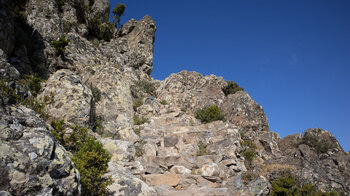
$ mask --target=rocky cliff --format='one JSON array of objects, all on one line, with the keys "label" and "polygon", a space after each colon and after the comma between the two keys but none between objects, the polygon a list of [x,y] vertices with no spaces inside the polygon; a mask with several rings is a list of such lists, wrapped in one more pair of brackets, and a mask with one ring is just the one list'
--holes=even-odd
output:
[{"label": "rocky cliff", "polygon": [[[268,121],[262,107],[252,99],[247,92],[240,90],[227,93],[223,89],[229,84],[222,78],[214,75],[204,76],[195,72],[184,71],[171,75],[163,81],[154,80],[150,75],[153,68],[153,44],[155,40],[156,24],[149,15],[139,20],[130,20],[119,29],[111,28],[108,22],[110,5],[108,0],[89,1],[85,0],[46,1],[36,0],[0,0],[0,175],[0,195],[80,195],[85,183],[73,157],[77,152],[69,149],[65,138],[72,138],[74,127],[85,127],[91,136],[102,143],[111,156],[105,176],[111,179],[107,189],[109,195],[275,195],[291,191],[307,194],[333,191],[332,194],[350,195],[350,154],[344,151],[331,133],[321,129],[307,129],[305,133],[288,136],[282,139],[278,134],[270,131]],[[201,121],[203,109],[213,108],[209,116],[222,114],[221,120]],[[57,125],[51,122],[64,122],[62,135],[57,133]]]}]

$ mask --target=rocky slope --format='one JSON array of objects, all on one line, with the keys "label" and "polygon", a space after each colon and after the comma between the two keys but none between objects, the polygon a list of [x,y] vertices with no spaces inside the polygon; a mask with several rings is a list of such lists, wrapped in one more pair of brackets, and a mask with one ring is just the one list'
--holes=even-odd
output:
[{"label": "rocky slope", "polygon": [[[132,19],[119,29],[109,29],[113,37],[108,41],[94,38],[88,21],[93,16],[99,20],[101,30],[108,25],[109,0],[95,0],[93,4],[84,0],[65,0],[63,5],[58,6],[57,1],[24,0],[18,1],[0,0],[0,139],[0,193],[6,195],[81,195],[81,181],[79,173],[71,159],[73,155],[65,149],[52,133],[53,127],[49,124],[53,120],[65,120],[66,125],[77,125],[89,128],[89,132],[98,140],[111,155],[106,176],[111,176],[112,183],[107,187],[110,195],[271,195],[278,180],[291,173],[297,185],[312,184],[319,190],[350,194],[350,154],[344,151],[330,132],[320,129],[308,129],[305,133],[288,136],[282,139],[278,134],[269,130],[268,120],[261,106],[253,100],[247,92],[239,91],[226,96],[222,89],[228,84],[222,78],[213,75],[205,76],[195,72],[184,71],[171,75],[162,82],[151,78],[156,25],[152,18],[147,15],[139,21]],[[226,120],[203,123],[195,117],[197,109],[217,105],[225,116]],[[36,74],[45,79],[39,89],[25,83],[27,74]],[[69,41],[62,55],[58,56],[52,42],[58,40],[63,36]]]}]

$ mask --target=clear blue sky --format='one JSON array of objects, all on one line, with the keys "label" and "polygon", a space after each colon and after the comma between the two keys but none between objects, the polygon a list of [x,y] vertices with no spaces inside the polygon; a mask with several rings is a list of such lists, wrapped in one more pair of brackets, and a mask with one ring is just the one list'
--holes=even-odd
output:
[{"label": "clear blue sky", "polygon": [[271,130],[279,133],[282,137],[316,127],[328,130],[337,138],[346,152],[350,150],[350,87],[350,0],[294,0],[286,1],[276,0],[272,1],[264,0],[222,0],[216,1],[194,0],[189,1],[179,0],[116,1],[111,0],[111,8],[118,3],[125,3],[127,7],[121,21],[124,23],[131,18],[140,19],[148,13],[155,21],[157,26],[156,41],[154,45],[154,69],[152,74],[154,78],[162,80],[172,73],[176,73],[182,70],[196,71],[205,75],[214,74],[239,83],[264,109],[267,115]]}]

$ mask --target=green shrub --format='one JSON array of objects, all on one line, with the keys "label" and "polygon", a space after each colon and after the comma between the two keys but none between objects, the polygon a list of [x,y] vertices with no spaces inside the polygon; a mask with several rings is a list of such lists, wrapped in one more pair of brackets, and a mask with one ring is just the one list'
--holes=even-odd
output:
[{"label": "green shrub", "polygon": [[25,80],[27,81],[27,85],[29,89],[33,95],[34,96],[36,97],[39,92],[41,89],[41,83],[43,80],[39,76],[35,75],[25,75]]},{"label": "green shrub", "polygon": [[68,45],[69,41],[70,40],[67,40],[65,36],[61,36],[60,39],[52,42],[49,44],[51,45],[55,48],[56,52],[56,56],[63,56],[65,51],[65,47]]},{"label": "green shrub", "polygon": [[198,146],[198,150],[196,154],[197,156],[210,155],[210,153],[208,149],[207,150],[207,145],[205,144],[201,141],[199,141]]},{"label": "green shrub", "polygon": [[151,95],[155,95],[155,88],[154,83],[151,82],[147,80],[143,79],[144,80],[134,81],[134,85],[131,86],[131,91],[133,96],[138,98],[141,97],[142,97],[142,93],[147,93]]},{"label": "green shrub", "polygon": [[285,172],[272,182],[270,195],[275,196],[331,196],[329,195],[334,196],[343,195],[343,192],[338,192],[332,191],[328,192],[324,192],[320,190],[317,190],[315,185],[309,184],[304,184],[300,187],[301,182],[297,179],[289,172]]},{"label": "green shrub", "polygon": [[62,11],[62,7],[64,6],[65,2],[65,0],[56,0],[56,4],[60,11]]},{"label": "green shrub", "polygon": [[166,100],[162,100],[160,103],[160,104],[165,105],[167,105],[168,104]]},{"label": "green shrub", "polygon": [[222,89],[224,93],[226,96],[230,94],[233,94],[239,91],[243,91],[244,89],[240,87],[237,83],[235,83],[232,81],[227,81],[227,85],[223,88]]},{"label": "green shrub", "polygon": [[74,25],[75,27],[76,25],[77,24],[67,21],[63,21],[63,29],[65,33],[66,31],[66,33],[70,32],[70,31]]},{"label": "green shrub", "polygon": [[100,142],[95,140],[94,138],[88,135],[88,129],[78,126],[74,126],[72,131],[69,136],[65,136],[65,125],[63,119],[58,121],[52,121],[51,124],[54,130],[52,132],[56,139],[60,141],[65,148],[73,153],[72,161],[74,162],[76,167],[80,173],[81,178],[82,190],[82,195],[106,195],[107,190],[107,186],[111,183],[110,176],[106,178],[102,177],[107,171],[109,161],[111,157]]},{"label": "green shrub", "polygon": [[133,108],[136,113],[137,109],[137,108],[143,105],[143,99],[141,98],[136,99],[133,103]]},{"label": "green shrub", "polygon": [[97,141],[96,142],[94,138],[90,137],[85,142],[79,145],[79,149],[74,155],[72,159],[80,173],[81,177],[82,191],[82,195],[89,195],[93,196],[100,195],[106,195],[107,191],[107,186],[112,182],[109,176],[106,178],[102,176],[107,172],[108,165],[108,161],[109,163],[111,157],[107,151],[103,147],[102,143]]},{"label": "green shrub", "polygon": [[140,117],[136,115],[134,115],[133,119],[134,125],[140,125],[145,123],[148,122],[148,119],[144,117]]},{"label": "green shrub", "polygon": [[221,112],[218,106],[209,106],[211,107],[206,107],[202,109],[197,110],[195,114],[195,117],[200,120],[201,120],[202,123],[208,123],[219,120],[225,121],[224,116]]},{"label": "green shrub", "polygon": [[29,98],[20,100],[21,103],[27,107],[32,109],[39,114],[45,119],[46,119],[50,116],[45,112],[45,103],[42,102],[35,99],[36,98],[31,97]]},{"label": "green shrub", "polygon": [[297,193],[297,189],[296,188],[297,182],[295,178],[292,174],[288,174],[287,176],[283,176],[276,179],[272,182],[272,186],[271,188],[272,190],[271,195],[274,196],[278,196],[282,195],[291,196],[296,194]]},{"label": "green shrub", "polygon": [[54,97],[54,93],[52,92],[51,91],[50,95],[45,95],[44,98],[44,103],[47,104],[54,104],[55,102]]},{"label": "green shrub", "polygon": [[101,91],[96,87],[92,86],[91,82],[90,84],[90,88],[92,92],[93,97],[95,101],[95,102],[99,102],[101,99]]},{"label": "green shrub", "polygon": [[112,14],[113,12],[113,17],[114,23],[116,28],[118,28],[118,24],[120,27],[120,18],[123,14],[125,10],[126,7],[125,4],[123,4],[119,3],[119,5],[118,3],[114,9],[113,8]]},{"label": "green shrub", "polygon": [[325,139],[319,139],[311,134],[307,132],[306,132],[300,143],[301,144],[305,144],[311,147],[315,148],[315,149],[319,154],[322,153],[327,153],[329,149],[336,148],[336,143],[335,143],[332,141]]},{"label": "green shrub", "polygon": [[32,109],[39,114],[45,119],[49,117],[45,112],[45,103],[44,101],[35,99],[41,88],[41,84],[42,80],[41,78],[35,75],[25,75],[25,78],[18,81],[17,80],[17,84],[28,89],[31,93],[34,96],[24,97],[19,93],[18,93],[17,89],[14,89],[10,87],[8,81],[4,80],[0,80],[0,93],[2,96],[6,96],[10,99],[12,104],[19,103],[27,107]]},{"label": "green shrub", "polygon": [[20,85],[27,87],[28,89],[35,98],[39,93],[41,89],[41,84],[43,81],[44,80],[37,75],[36,74],[32,75],[26,74],[23,79],[19,80],[17,83]]},{"label": "green shrub", "polygon": [[64,145],[65,128],[64,120],[57,120],[59,121],[53,120],[55,121],[51,121],[51,123],[50,123],[54,130],[53,129],[52,133],[58,141],[59,141]]},{"label": "green shrub", "polygon": [[9,102],[15,103],[22,98],[21,97],[21,96],[17,94],[16,90],[12,88],[9,86],[9,82],[6,80],[0,80],[0,96],[8,97],[11,101]]},{"label": "green shrub", "polygon": [[89,37],[92,38],[96,38],[100,40],[110,41],[113,37],[113,24],[110,23],[106,24],[101,24],[101,23],[95,16],[87,21],[87,28],[89,32]]},{"label": "green shrub", "polygon": [[92,122],[90,126],[90,127],[93,131],[99,133],[97,134],[103,135],[104,133],[103,120],[101,116],[94,116],[92,120]]},{"label": "green shrub", "polygon": [[136,135],[140,136],[140,128],[134,128],[133,130]]},{"label": "green shrub", "polygon": [[241,140],[240,143],[243,150],[240,153],[245,159],[249,164],[256,158],[256,150],[257,148],[255,144],[250,140]]}]

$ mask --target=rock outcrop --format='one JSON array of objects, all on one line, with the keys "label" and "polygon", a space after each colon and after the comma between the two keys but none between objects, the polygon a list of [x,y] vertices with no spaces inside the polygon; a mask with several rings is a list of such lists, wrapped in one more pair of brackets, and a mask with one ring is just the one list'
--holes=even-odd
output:
[{"label": "rock outcrop", "polygon": [[36,114],[33,110],[23,107],[10,106],[12,107],[2,108],[0,112],[0,172],[1,176],[0,183],[0,190],[5,191],[12,195],[76,195],[80,193],[80,178],[79,173],[70,159],[69,153],[54,139],[44,121],[36,116]]},{"label": "rock outcrop", "polygon": [[[54,0],[26,0],[20,1],[0,0],[0,195],[79,195],[81,191],[80,174],[71,160],[72,154],[65,149],[49,131],[53,129],[49,124],[51,120],[65,120],[66,124],[87,127],[89,133],[102,143],[111,156],[106,176],[111,176],[112,183],[107,187],[110,195],[267,195],[273,191],[272,183],[283,174],[291,172],[300,185],[311,184],[318,190],[350,194],[350,153],[344,151],[331,133],[321,129],[309,129],[305,133],[288,136],[284,138],[269,130],[268,118],[262,108],[245,90],[226,95],[222,89],[228,84],[223,78],[212,75],[204,76],[196,72],[184,71],[172,74],[163,81],[154,80],[150,75],[153,69],[153,44],[155,40],[156,24],[149,15],[139,20],[132,19],[119,29],[110,29],[111,37],[108,41],[91,36],[89,22],[94,18],[101,29],[108,27],[110,5],[108,0],[65,0],[61,6]],[[197,109],[217,105],[227,120],[203,123],[195,117]],[[26,84],[25,74],[37,75],[46,79],[35,94],[31,93],[37,83]],[[59,56],[51,43],[64,37],[70,41]],[[27,107],[32,107],[36,112]]]},{"label": "rock outcrop", "polygon": [[226,114],[226,117],[229,121],[238,126],[244,131],[250,131],[248,130],[259,131],[269,131],[269,126],[267,118],[261,106],[254,101],[247,92],[241,91],[236,92],[238,93],[232,94],[227,96],[224,102],[221,107],[224,114]]},{"label": "rock outcrop", "polygon": [[82,82],[79,76],[75,75],[74,73],[69,70],[62,69],[54,73],[47,81],[43,87],[42,92],[38,97],[40,99],[49,99],[45,107],[47,114],[56,119],[60,119],[79,125],[83,126],[89,124],[90,118],[92,118],[91,114],[93,109],[92,106],[92,93],[90,89],[84,84]]},{"label": "rock outcrop", "polygon": [[192,112],[198,109],[202,108],[206,106],[216,105],[220,106],[224,102],[225,96],[221,89],[227,84],[222,77],[217,77],[213,75],[205,76],[204,78],[201,74],[194,72],[183,71],[176,74],[172,74],[163,81],[161,83],[157,91],[157,96],[160,100],[164,100],[169,103],[177,106],[184,109]]}]

